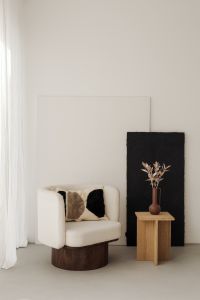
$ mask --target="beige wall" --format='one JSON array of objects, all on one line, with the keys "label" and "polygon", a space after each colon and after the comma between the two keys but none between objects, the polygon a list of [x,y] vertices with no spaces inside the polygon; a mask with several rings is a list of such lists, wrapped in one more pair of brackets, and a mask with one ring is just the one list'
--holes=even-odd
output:
[{"label": "beige wall", "polygon": [[151,96],[152,102],[152,117],[151,126],[153,131],[186,131],[186,166],[185,183],[186,191],[185,204],[186,226],[186,243],[200,243],[200,226],[199,213],[200,209],[199,190],[199,170],[200,160],[199,156],[200,142],[199,128],[200,95],[199,83],[200,73],[200,20],[199,16],[200,4],[198,0],[86,0],[24,0],[25,26],[27,41],[27,70],[28,86],[30,139],[29,143],[31,179],[30,188],[30,199],[31,211],[29,221],[30,240],[34,240],[34,221],[35,201],[34,191],[37,172],[34,158],[36,145],[35,140],[35,120],[36,100],[38,95],[93,96]]}]

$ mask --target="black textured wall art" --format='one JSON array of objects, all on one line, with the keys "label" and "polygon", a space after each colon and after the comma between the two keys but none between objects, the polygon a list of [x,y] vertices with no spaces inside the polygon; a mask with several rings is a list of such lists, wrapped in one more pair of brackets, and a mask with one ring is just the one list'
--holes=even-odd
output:
[{"label": "black textured wall art", "polygon": [[156,161],[167,165],[171,165],[170,171],[164,175],[164,180],[160,183],[161,193],[160,202],[161,210],[170,212],[175,218],[175,222],[172,222],[172,246],[184,246],[184,151],[185,137],[184,133],[139,132],[128,132],[127,135],[127,246],[136,246],[136,222],[135,211],[148,211],[148,208],[151,203],[151,186],[146,180],[146,174],[141,171],[142,165],[141,166],[142,161],[146,162],[151,164]]}]

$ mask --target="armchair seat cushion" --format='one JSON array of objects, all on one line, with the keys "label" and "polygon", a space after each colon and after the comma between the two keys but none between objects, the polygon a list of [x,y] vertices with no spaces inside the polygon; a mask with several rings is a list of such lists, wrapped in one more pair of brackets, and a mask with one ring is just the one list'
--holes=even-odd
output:
[{"label": "armchair seat cushion", "polygon": [[121,234],[121,225],[119,222],[115,221],[102,220],[100,221],[93,221],[71,222],[67,222],[66,225],[66,246],[75,247],[81,247],[90,245],[100,243],[117,239],[119,239]]}]

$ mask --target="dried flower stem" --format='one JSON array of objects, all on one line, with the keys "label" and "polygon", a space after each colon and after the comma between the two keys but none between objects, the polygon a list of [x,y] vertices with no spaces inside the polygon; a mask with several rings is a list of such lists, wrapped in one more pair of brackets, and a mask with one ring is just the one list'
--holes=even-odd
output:
[{"label": "dried flower stem", "polygon": [[143,169],[140,169],[144,172],[147,173],[148,178],[147,181],[149,181],[152,187],[158,188],[160,181],[164,180],[163,179],[164,174],[169,171],[169,170],[171,166],[169,165],[167,166],[164,164],[161,165],[160,163],[156,161],[152,166],[146,163],[142,162]]}]

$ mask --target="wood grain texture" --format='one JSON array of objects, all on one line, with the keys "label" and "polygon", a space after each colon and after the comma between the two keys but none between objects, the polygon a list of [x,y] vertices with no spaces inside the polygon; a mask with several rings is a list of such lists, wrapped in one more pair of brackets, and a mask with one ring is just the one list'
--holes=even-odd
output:
[{"label": "wood grain texture", "polygon": [[148,213],[136,212],[137,220],[137,260],[153,261],[156,266],[160,260],[167,260],[170,258],[171,238],[171,222],[175,219],[169,213],[165,212],[157,216],[152,215]]},{"label": "wood grain texture", "polygon": [[148,221],[152,221],[156,220],[161,221],[174,221],[175,219],[170,213],[166,212],[162,212],[158,215],[153,215],[149,213],[151,212],[135,212],[135,214],[139,220]]},{"label": "wood grain texture", "polygon": [[108,242],[104,242],[106,243],[102,243],[83,247],[72,247],[64,246],[63,248],[59,249],[52,249],[52,264],[57,267],[62,269],[69,270],[75,270],[79,271],[86,270],[90,270],[97,269],[103,267],[108,264]]},{"label": "wood grain texture", "polygon": [[171,240],[171,222],[169,221],[165,221],[167,222],[159,222],[158,231],[158,250],[159,248],[158,255],[158,259],[162,261],[163,260],[167,260],[170,258]]},{"label": "wood grain texture", "polygon": [[154,248],[154,254],[153,252],[154,258],[154,264],[157,265],[158,263],[158,220],[156,220],[153,222],[154,226],[154,232],[153,236]]},{"label": "wood grain texture", "polygon": [[153,260],[154,254],[153,233],[154,235],[154,222],[149,221],[147,225],[146,222],[138,220],[137,219],[138,224],[137,225],[137,260]]}]

